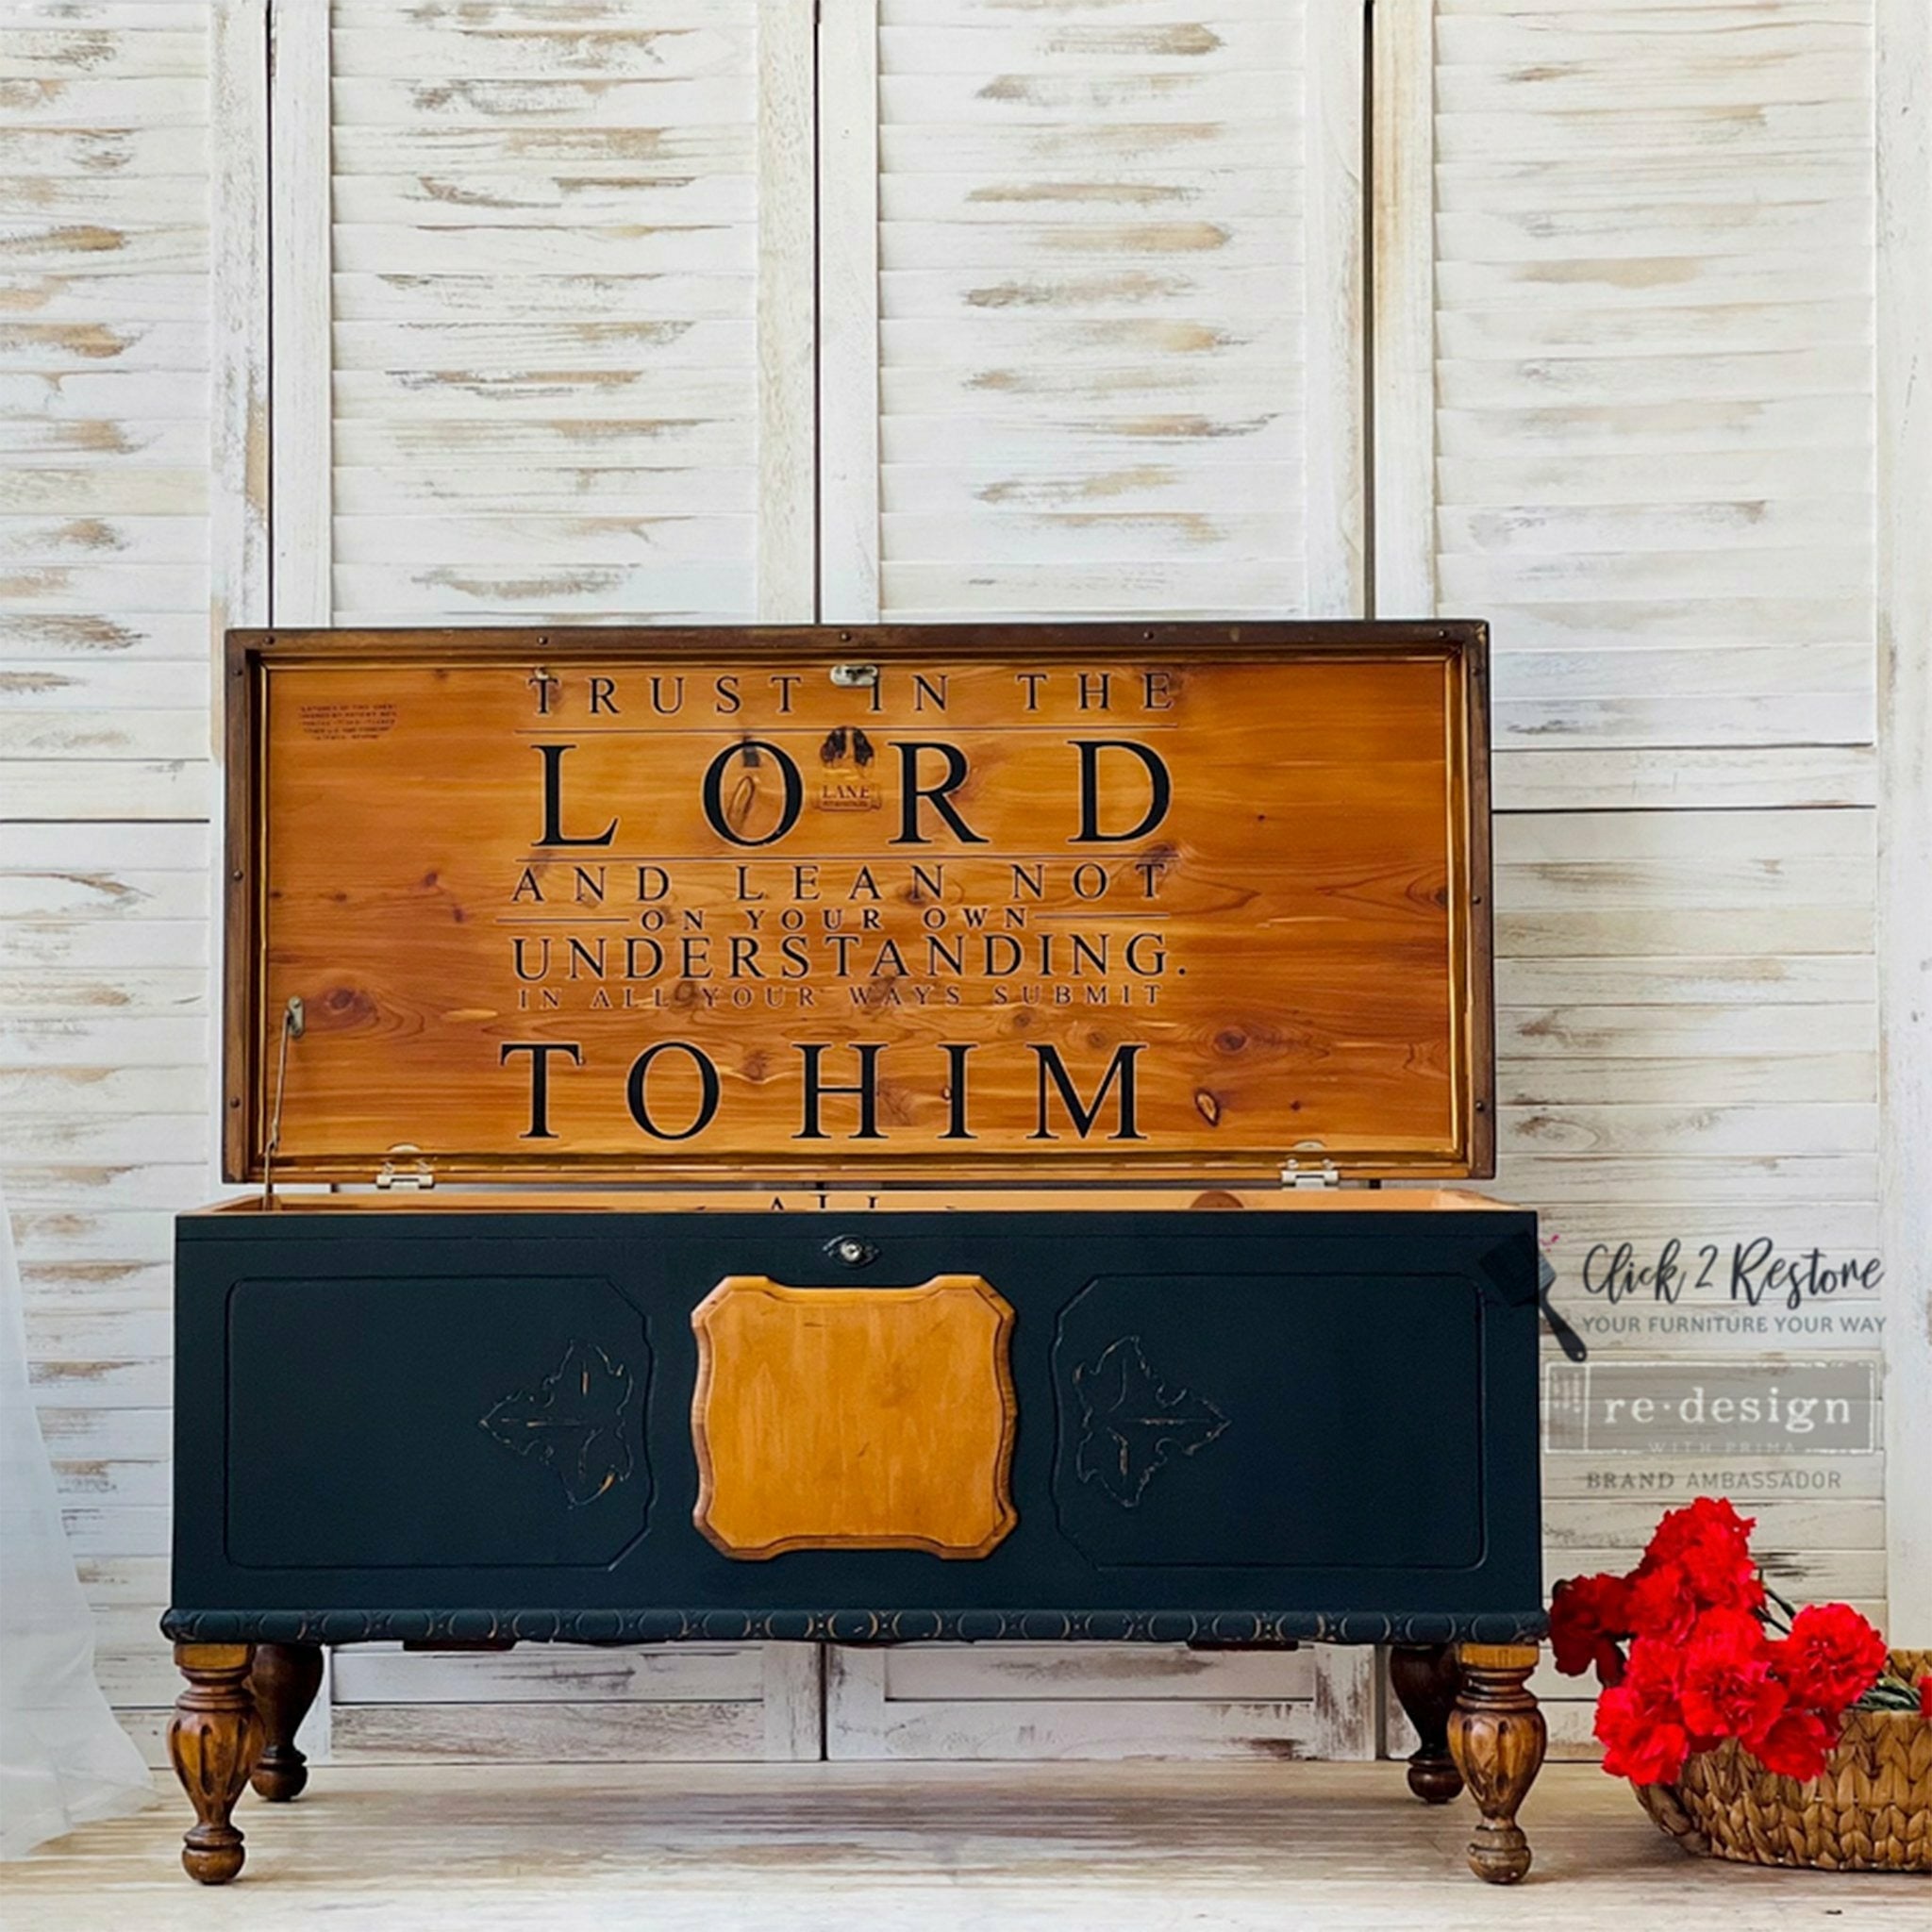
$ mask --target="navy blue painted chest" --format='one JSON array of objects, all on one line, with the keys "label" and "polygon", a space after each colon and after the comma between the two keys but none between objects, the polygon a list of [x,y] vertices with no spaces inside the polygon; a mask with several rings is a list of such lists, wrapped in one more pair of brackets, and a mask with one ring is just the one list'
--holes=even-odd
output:
[{"label": "navy blue painted chest", "polygon": [[1528,1866],[1516,1809],[1542,1754],[1542,1722],[1525,1687],[1541,1629],[1535,1215],[1446,1186],[1492,1166],[1484,640],[1480,625],[1277,625],[687,633],[239,634],[231,642],[226,1167],[260,1194],[178,1223],[176,1507],[171,1637],[188,1681],[170,1742],[196,1814],[184,1859],[205,1883],[239,1873],[238,1796],[293,1797],[308,1774],[293,1737],[332,1643],[1133,1641],[1216,1645],[1381,1644],[1421,1741],[1408,1771],[1418,1795],[1475,1798],[1477,1873],[1507,1881]]}]

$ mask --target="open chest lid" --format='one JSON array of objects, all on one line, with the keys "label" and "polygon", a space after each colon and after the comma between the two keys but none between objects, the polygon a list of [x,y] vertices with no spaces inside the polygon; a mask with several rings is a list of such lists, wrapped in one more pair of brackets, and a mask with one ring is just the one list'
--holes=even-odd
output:
[{"label": "open chest lid", "polygon": [[1438,622],[231,633],[229,644],[225,1174],[368,1182],[386,1168],[443,1180],[1275,1180],[1289,1165],[1352,1177],[1489,1175],[1494,1144],[1484,625]]}]

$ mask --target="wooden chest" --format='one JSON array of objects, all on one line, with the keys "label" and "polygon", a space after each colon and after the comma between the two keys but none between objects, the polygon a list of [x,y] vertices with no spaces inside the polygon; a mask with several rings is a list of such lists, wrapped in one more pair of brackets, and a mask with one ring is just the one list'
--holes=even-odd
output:
[{"label": "wooden chest", "polygon": [[1394,1644],[1395,1683],[1424,1737],[1409,1781],[1431,1798],[1470,1784],[1483,1815],[1471,1858],[1485,1877],[1519,1876],[1529,1857],[1513,1816],[1541,1747],[1526,1678],[1541,1628],[1535,1217],[1446,1184],[1492,1171],[1484,636],[1479,625],[238,634],[230,641],[225,1172],[259,1195],[181,1219],[177,1250],[177,1497],[171,1635],[189,1680],[174,1746],[197,1813],[187,1866],[214,1882],[240,1871],[239,1790],[292,1796],[305,1775],[291,1739],[327,1643],[1011,1639]]}]

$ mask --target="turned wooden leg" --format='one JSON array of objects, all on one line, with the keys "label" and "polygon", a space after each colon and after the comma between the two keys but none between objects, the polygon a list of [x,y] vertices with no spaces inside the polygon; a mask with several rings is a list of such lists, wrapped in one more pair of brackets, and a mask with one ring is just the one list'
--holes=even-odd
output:
[{"label": "turned wooden leg", "polygon": [[262,1722],[264,1743],[250,1776],[254,1790],[266,1801],[286,1802],[297,1797],[308,1782],[308,1761],[293,1740],[319,1690],[323,1674],[323,1657],[319,1644],[258,1644],[247,1684]]},{"label": "turned wooden leg", "polygon": [[1458,1650],[1461,1685],[1449,1723],[1448,1739],[1453,1758],[1480,1811],[1480,1822],[1468,1850],[1471,1868],[1480,1878],[1498,1884],[1519,1881],[1530,1868],[1531,1851],[1515,1817],[1542,1762],[1546,1740],[1546,1724],[1525,1682],[1539,1661],[1539,1646],[1464,1644]]},{"label": "turned wooden leg", "polygon": [[1448,1724],[1461,1680],[1454,1645],[1394,1645],[1390,1654],[1390,1678],[1402,1707],[1419,1735],[1419,1747],[1408,1758],[1407,1781],[1412,1793],[1431,1804],[1448,1803],[1461,1793],[1464,1782],[1448,1749]]},{"label": "turned wooden leg", "polygon": [[262,1740],[262,1729],[248,1685],[253,1648],[248,1644],[176,1643],[174,1656],[189,1683],[177,1701],[167,1735],[171,1760],[196,1813],[196,1823],[185,1835],[182,1861],[190,1875],[203,1884],[224,1884],[239,1874],[244,1860],[242,1834],[231,1824],[232,1810],[242,1790]]}]

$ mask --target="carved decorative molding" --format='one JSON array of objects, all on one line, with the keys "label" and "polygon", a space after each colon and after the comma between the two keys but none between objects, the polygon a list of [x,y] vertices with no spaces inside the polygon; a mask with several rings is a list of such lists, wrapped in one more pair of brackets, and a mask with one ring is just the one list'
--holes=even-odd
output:
[{"label": "carved decorative molding", "polygon": [[1074,1467],[1081,1481],[1096,1483],[1123,1507],[1136,1507],[1155,1475],[1176,1457],[1194,1455],[1217,1439],[1228,1426],[1228,1419],[1212,1403],[1188,1390],[1164,1386],[1147,1364],[1139,1336],[1126,1336],[1111,1343],[1093,1363],[1074,1367],[1072,1379],[1081,1412]]},{"label": "carved decorative molding", "polygon": [[1541,1608],[1464,1614],[1253,1610],[1206,1614],[1172,1609],[871,1609],[714,1610],[661,1607],[592,1609],[544,1607],[264,1610],[170,1608],[161,1618],[162,1634],[176,1641],[351,1643],[367,1641],[612,1643],[822,1641],[859,1644],[948,1641],[1077,1641],[1287,1645],[1298,1642],[1353,1644],[1535,1643],[1548,1629]]},{"label": "carved decorative molding", "polygon": [[572,1508],[587,1506],[631,1477],[636,1460],[629,1414],[635,1385],[632,1372],[593,1343],[580,1340],[571,1341],[562,1359],[536,1389],[504,1395],[480,1420],[480,1426],[513,1453],[546,1464],[561,1481]]}]

